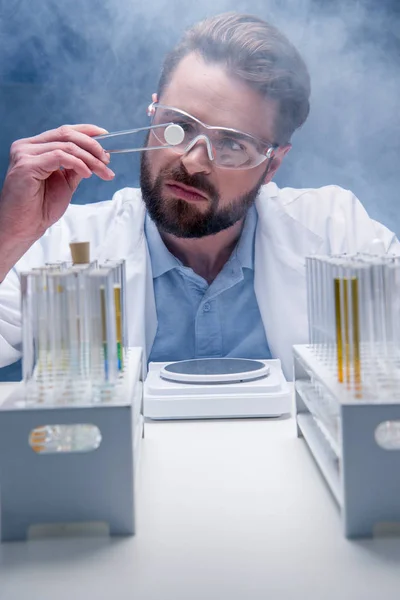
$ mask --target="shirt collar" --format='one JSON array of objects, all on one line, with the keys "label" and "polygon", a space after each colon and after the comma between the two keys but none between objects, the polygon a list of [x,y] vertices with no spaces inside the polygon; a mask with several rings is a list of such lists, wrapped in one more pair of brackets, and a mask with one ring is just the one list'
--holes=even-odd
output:
[{"label": "shirt collar", "polygon": [[[157,228],[147,212],[146,211],[145,226],[145,233],[148,245],[152,268],[153,279],[159,277],[170,270],[182,266],[182,262],[169,252],[163,241]],[[242,267],[254,270],[254,240],[257,221],[257,212],[254,205],[248,210],[240,238],[231,258],[237,257]]]}]

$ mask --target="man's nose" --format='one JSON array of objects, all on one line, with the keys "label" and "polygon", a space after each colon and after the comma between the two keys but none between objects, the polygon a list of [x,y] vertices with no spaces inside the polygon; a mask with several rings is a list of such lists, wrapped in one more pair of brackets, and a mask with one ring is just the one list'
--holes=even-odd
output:
[{"label": "man's nose", "polygon": [[210,153],[212,157],[212,148],[210,142],[204,138],[199,138],[198,140],[194,140],[193,146],[192,143],[186,151],[181,157],[181,162],[189,174],[202,173],[210,174],[211,170],[212,162],[211,164]]}]

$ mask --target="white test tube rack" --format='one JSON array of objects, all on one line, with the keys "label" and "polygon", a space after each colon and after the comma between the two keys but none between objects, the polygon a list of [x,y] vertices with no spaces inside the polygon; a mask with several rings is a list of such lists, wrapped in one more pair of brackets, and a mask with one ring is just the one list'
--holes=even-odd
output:
[{"label": "white test tube rack", "polygon": [[[392,398],[370,400],[366,401],[346,393],[346,384],[338,382],[310,345],[293,346],[297,435],[304,438],[313,457],[324,477],[340,509],[344,533],[347,538],[370,537],[375,533],[391,531],[400,532],[400,443],[396,449],[384,447],[377,442],[378,427],[384,427],[386,423],[394,425],[397,420],[400,427],[400,391]],[[329,399],[329,406],[321,402],[315,393],[315,382],[325,390]]]},{"label": "white test tube rack", "polygon": [[[78,525],[107,523],[110,535],[131,535],[135,533],[134,502],[134,472],[139,456],[141,439],[143,435],[143,420],[142,349],[132,348],[127,351],[121,391],[117,397],[105,402],[93,404],[89,403],[27,405],[24,400],[25,395],[24,384],[19,384],[15,390],[0,407],[0,538],[2,542],[27,539],[30,526],[69,524]],[[29,444],[29,437],[32,431],[44,425],[58,425],[81,424],[92,424],[101,432],[101,441],[98,448],[87,452],[35,452]]]}]

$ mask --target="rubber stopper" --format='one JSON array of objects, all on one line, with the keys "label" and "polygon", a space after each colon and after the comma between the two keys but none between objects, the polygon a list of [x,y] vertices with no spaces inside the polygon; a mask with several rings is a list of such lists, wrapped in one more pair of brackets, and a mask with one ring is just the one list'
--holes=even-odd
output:
[{"label": "rubber stopper", "polygon": [[68,245],[70,246],[71,255],[73,264],[86,264],[90,263],[90,242],[72,242]]}]

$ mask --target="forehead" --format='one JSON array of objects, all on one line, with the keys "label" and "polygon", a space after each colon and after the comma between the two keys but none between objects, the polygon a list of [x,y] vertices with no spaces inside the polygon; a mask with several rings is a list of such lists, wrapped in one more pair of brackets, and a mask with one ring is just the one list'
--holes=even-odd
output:
[{"label": "forehead", "polygon": [[239,79],[230,75],[222,65],[206,63],[199,55],[192,53],[185,57],[178,65],[171,77],[170,81],[159,99],[160,103],[178,108],[191,114],[207,124],[238,129],[265,140],[274,140],[274,121],[277,109],[276,103],[272,99],[264,98],[255,90]]}]

